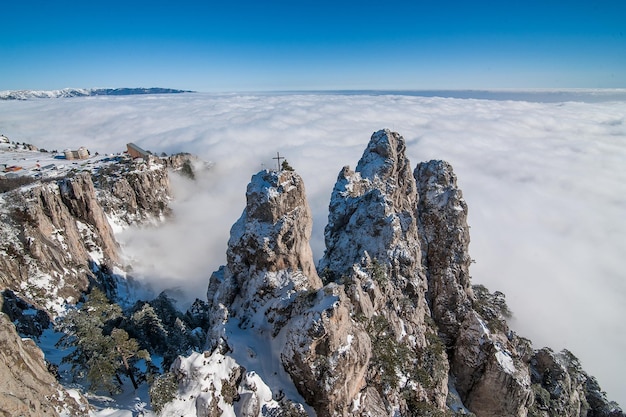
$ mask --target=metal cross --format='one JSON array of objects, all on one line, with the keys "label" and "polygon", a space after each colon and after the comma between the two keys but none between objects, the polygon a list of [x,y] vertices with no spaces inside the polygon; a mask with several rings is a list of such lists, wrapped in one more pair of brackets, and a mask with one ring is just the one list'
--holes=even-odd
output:
[{"label": "metal cross", "polygon": [[281,167],[280,160],[285,158],[280,156],[279,152],[277,152],[277,157],[273,157],[272,159],[276,159],[277,161],[278,170],[279,172],[281,171]]}]

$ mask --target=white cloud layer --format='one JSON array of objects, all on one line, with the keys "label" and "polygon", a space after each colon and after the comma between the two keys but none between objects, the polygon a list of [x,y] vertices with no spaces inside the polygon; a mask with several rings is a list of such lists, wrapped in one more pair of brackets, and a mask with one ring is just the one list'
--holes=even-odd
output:
[{"label": "white cloud layer", "polygon": [[401,133],[406,140],[411,163],[432,159],[445,159],[453,165],[470,210],[472,269],[473,281],[504,292],[515,317],[512,325],[520,334],[531,338],[537,347],[547,345],[556,350],[567,348],[580,358],[586,370],[596,376],[611,398],[626,406],[622,377],[626,370],[626,272],[626,101],[548,103],[376,95],[227,95],[192,94],[165,96],[103,97],[0,103],[0,131],[13,140],[25,141],[51,150],[86,145],[93,151],[119,152],[129,141],[156,152],[189,151],[215,163],[215,169],[193,184],[181,179],[175,180],[174,220],[157,230],[144,229],[123,235],[127,254],[140,260],[134,271],[157,289],[177,286],[187,296],[204,298],[209,274],[224,262],[230,227],[244,210],[246,185],[253,173],[276,162],[271,159],[278,150],[303,177],[314,216],[313,248],[317,259],[322,255],[328,202],[338,172],[345,165],[355,166],[373,131],[386,127]]}]

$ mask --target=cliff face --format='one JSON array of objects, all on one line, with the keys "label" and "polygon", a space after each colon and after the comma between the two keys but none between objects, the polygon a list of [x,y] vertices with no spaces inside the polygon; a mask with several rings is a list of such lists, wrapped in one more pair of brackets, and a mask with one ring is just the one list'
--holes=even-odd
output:
[{"label": "cliff face", "polygon": [[[31,339],[21,339],[7,315],[0,313],[0,375],[0,415],[5,417],[22,416],[38,417],[43,416],[55,417],[60,415],[85,416],[89,415],[89,408],[85,399],[77,393],[71,394],[61,386],[47,369],[42,352]],[[0,296],[0,310],[3,310],[3,301]]]},{"label": "cliff face", "polygon": [[[2,292],[0,320],[0,415],[46,416],[69,415],[76,416],[89,415],[88,403],[77,392],[64,389],[48,371],[42,352],[32,340],[20,338],[12,321],[16,322],[22,335],[38,337],[56,315],[63,310],[65,303],[75,304],[92,281],[98,281],[103,273],[119,263],[118,246],[109,220],[117,222],[117,226],[159,217],[166,213],[169,196],[169,180],[165,166],[140,171],[130,161],[113,165],[94,173],[84,172],[58,180],[34,184],[0,195],[0,288]],[[35,315],[22,310],[38,311]]]},{"label": "cliff face", "polygon": [[66,302],[72,304],[78,300],[98,271],[107,270],[119,263],[118,245],[113,234],[112,225],[118,227],[159,218],[168,213],[167,203],[170,193],[167,169],[163,165],[147,170],[136,170],[131,162],[124,164],[114,164],[93,174],[85,172],[55,181],[39,183],[4,194],[2,200],[0,235],[3,243],[0,249],[0,288],[9,289],[53,315]]},{"label": "cliff face", "polygon": [[[412,402],[418,402],[435,409],[444,407],[447,393],[447,362],[431,325],[426,322],[426,302],[427,282],[422,264],[416,208],[418,198],[416,185],[409,162],[405,155],[405,142],[399,134],[387,130],[374,133],[354,172],[347,167],[343,168],[333,191],[329,208],[329,222],[325,232],[327,249],[318,267],[328,279],[344,286],[349,299],[345,307],[353,313],[354,322],[366,332],[374,348],[365,379],[365,394],[370,405],[382,409],[397,409],[407,412]],[[354,407],[352,412],[367,415],[368,408]]]},{"label": "cliff face", "polygon": [[[624,416],[615,403],[608,402],[594,379],[583,372],[574,356],[566,352],[556,354],[548,349],[533,351],[529,341],[516,335],[507,326],[508,311],[503,294],[470,284],[469,268],[467,208],[451,166],[441,160],[419,164],[413,172],[405,155],[404,139],[398,134],[385,130],[374,133],[355,171],[344,166],[332,193],[325,236],[327,248],[316,273],[308,244],[311,219],[300,176],[292,172],[262,172],[254,176],[248,188],[246,209],[231,231],[226,264],[211,276],[207,295],[211,310],[207,357],[195,372],[214,376],[210,363],[232,360],[239,376],[230,378],[229,389],[246,395],[245,405],[223,395],[225,379],[195,391],[183,382],[168,409],[172,412],[191,400],[208,415],[227,411],[240,415],[288,415],[349,416],[433,416],[474,415],[482,417]],[[273,397],[269,403],[251,393],[246,382],[259,376]],[[179,373],[198,360],[181,358],[174,371]]]}]

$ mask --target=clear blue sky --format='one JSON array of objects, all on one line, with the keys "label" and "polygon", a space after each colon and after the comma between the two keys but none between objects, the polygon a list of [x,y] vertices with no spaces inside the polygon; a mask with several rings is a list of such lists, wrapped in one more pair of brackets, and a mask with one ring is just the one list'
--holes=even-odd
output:
[{"label": "clear blue sky", "polygon": [[210,91],[321,89],[472,89],[495,88],[626,88],[626,0],[508,1],[373,1],[281,0],[163,1],[9,0],[0,9],[0,89],[55,89],[67,87],[166,87]]}]

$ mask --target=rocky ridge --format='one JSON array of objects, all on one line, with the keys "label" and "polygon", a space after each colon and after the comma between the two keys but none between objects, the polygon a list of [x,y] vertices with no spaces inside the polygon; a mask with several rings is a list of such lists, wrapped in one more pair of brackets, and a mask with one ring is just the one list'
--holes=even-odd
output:
[{"label": "rocky ridge", "polygon": [[42,98],[70,98],[74,97],[105,96],[135,95],[139,94],[143,95],[148,94],[168,94],[191,93],[192,91],[163,88],[90,88],[86,89],[68,88],[57,90],[18,90],[0,91],[0,100],[24,100]]},{"label": "rocky ridge", "polygon": [[119,264],[119,250],[112,227],[126,227],[131,224],[158,219],[168,213],[167,205],[170,197],[169,178],[165,166],[161,165],[145,170],[137,170],[130,161],[128,164],[114,164],[93,173],[81,172],[54,181],[37,182],[4,194],[2,200],[0,233],[3,243],[0,254],[0,287],[12,290],[53,316],[64,303],[75,303],[93,280],[97,280],[101,271],[109,272]]},{"label": "rocky ridge", "polygon": [[102,166],[92,172],[78,172],[59,179],[35,182],[2,194],[0,200],[0,285],[2,291],[0,321],[2,348],[0,366],[3,376],[0,386],[0,414],[29,416],[88,415],[90,411],[86,400],[76,391],[63,388],[48,369],[42,352],[31,339],[22,339],[20,335],[38,338],[56,315],[63,311],[65,304],[75,304],[92,284],[114,291],[114,269],[120,267],[119,248],[114,236],[112,225],[117,228],[136,223],[153,221],[167,215],[170,193],[168,169],[180,167],[182,159],[177,155],[160,164],[148,166],[125,160]]},{"label": "rocky ridge", "polygon": [[[441,160],[419,164],[412,173],[406,154],[404,139],[397,133],[385,130],[374,133],[355,171],[344,166],[332,193],[326,230],[326,253],[314,271],[308,243],[311,221],[301,177],[290,171],[256,173],[248,187],[246,210],[231,230],[226,264],[212,274],[207,292],[211,313],[206,360],[193,371],[209,373],[210,363],[218,357],[234,361],[229,376],[200,391],[189,390],[189,385],[181,382],[161,415],[181,409],[182,404],[195,404],[196,415],[241,415],[396,416],[579,416],[625,416],[616,404],[608,401],[593,377],[588,376],[569,352],[555,353],[548,349],[533,350],[529,341],[515,334],[507,325],[508,312],[503,293],[491,293],[482,286],[471,286],[469,271],[467,208],[451,166]],[[271,405],[250,391],[247,381],[260,376],[273,398]],[[179,380],[189,379],[188,360],[182,357],[173,370]]]}]

